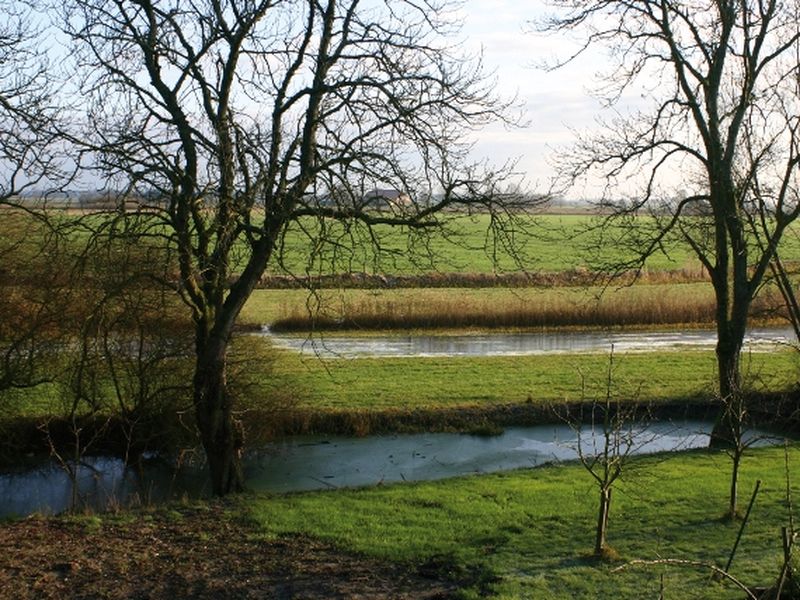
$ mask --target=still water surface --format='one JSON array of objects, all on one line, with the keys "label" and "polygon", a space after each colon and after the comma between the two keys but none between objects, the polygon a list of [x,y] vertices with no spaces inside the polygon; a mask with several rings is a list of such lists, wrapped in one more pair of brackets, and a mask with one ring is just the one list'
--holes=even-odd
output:
[{"label": "still water surface", "polygon": [[[616,352],[652,352],[683,348],[712,349],[716,343],[716,332],[711,329],[661,332],[624,332],[592,331],[558,332],[554,331],[465,335],[355,336],[320,334],[310,337],[272,334],[264,331],[276,346],[308,354],[316,354],[329,358],[468,356],[511,356],[557,354],[583,352],[607,352],[613,346]],[[750,330],[744,344],[748,351],[771,351],[797,341],[791,328],[755,328]]]},{"label": "still water surface", "polygon": [[[285,492],[365,486],[402,481],[432,480],[455,476],[530,467],[577,458],[577,433],[564,424],[509,428],[501,435],[490,437],[441,433],[350,438],[336,437],[296,437],[267,445],[249,454],[245,464],[248,486],[255,491]],[[207,494],[207,474],[200,465],[178,468],[164,460],[151,460],[140,470],[125,467],[121,460],[105,457],[89,457],[77,471],[77,495],[80,505],[100,509],[139,502],[157,502],[182,496],[199,497]],[[0,474],[0,516],[21,516],[35,512],[54,513],[69,509],[73,499],[73,489],[63,469],[51,463],[42,463],[11,473]],[[682,450],[707,446],[712,423],[700,421],[660,422],[633,429],[632,450],[637,453]],[[585,427],[580,440],[587,454],[603,437]]]}]

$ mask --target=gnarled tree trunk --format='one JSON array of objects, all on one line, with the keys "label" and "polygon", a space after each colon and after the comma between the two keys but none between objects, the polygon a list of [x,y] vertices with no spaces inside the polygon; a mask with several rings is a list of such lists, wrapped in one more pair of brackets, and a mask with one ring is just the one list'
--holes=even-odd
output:
[{"label": "gnarled tree trunk", "polygon": [[209,338],[203,347],[198,347],[194,380],[194,402],[197,424],[208,462],[213,495],[221,495],[242,491],[244,487],[244,477],[241,462],[241,456],[244,442],[241,424],[234,417],[232,410],[232,403],[227,390],[226,371],[226,360],[227,340],[219,338]]}]

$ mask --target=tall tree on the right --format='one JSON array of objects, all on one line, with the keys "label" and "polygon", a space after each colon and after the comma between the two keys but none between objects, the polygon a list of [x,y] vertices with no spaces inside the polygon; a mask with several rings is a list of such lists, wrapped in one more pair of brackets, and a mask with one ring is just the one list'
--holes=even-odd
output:
[{"label": "tall tree on the right", "polygon": [[[572,184],[585,177],[602,177],[603,203],[610,211],[606,240],[633,251],[627,259],[607,266],[614,272],[642,268],[648,256],[665,250],[676,237],[687,243],[709,274],[716,298],[718,383],[722,409],[713,437],[736,448],[740,445],[744,407],[740,359],[750,306],[765,278],[782,237],[800,212],[798,170],[800,159],[800,2],[773,0],[553,0],[554,15],[541,25],[543,30],[556,34],[577,34],[583,43],[576,57],[590,47],[603,46],[614,66],[598,91],[616,112],[599,134],[582,137],[561,164],[561,174]],[[735,459],[730,492],[730,514],[737,513],[738,463]],[[635,93],[638,110],[626,109],[623,100],[630,91]]]}]

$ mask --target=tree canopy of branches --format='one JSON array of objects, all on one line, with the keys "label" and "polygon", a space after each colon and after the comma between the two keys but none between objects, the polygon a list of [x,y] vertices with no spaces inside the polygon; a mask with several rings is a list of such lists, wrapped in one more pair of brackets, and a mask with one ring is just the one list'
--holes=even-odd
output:
[{"label": "tree canopy of branches", "polygon": [[[502,115],[505,108],[493,99],[478,64],[462,58],[444,41],[449,29],[448,7],[435,1],[277,0],[131,1],[69,0],[62,5],[60,24],[71,40],[74,61],[90,108],[86,132],[79,136],[94,154],[95,164],[111,184],[139,201],[139,216],[151,224],[150,234],[164,235],[177,252],[179,269],[177,289],[191,312],[195,330],[194,408],[216,495],[238,490],[244,485],[240,462],[242,436],[226,381],[227,348],[239,312],[268,265],[281,263],[284,236],[290,226],[308,236],[309,265],[325,239],[335,249],[366,240],[377,248],[385,226],[399,226],[416,238],[441,224],[448,208],[462,205],[493,211],[504,207],[495,187],[501,175],[467,163],[468,147],[461,141],[466,130]],[[368,192],[383,187],[403,192],[403,200],[376,208]]]},{"label": "tree canopy of branches", "polygon": [[[796,1],[686,0],[595,0],[587,1],[559,0],[551,2],[557,13],[542,28],[555,33],[578,33],[584,41],[583,50],[592,46],[606,47],[615,65],[600,91],[611,106],[633,90],[646,107],[617,117],[597,135],[584,135],[562,165],[562,174],[572,182],[590,174],[606,179],[605,204],[611,207],[621,236],[617,242],[635,250],[637,259],[629,263],[612,265],[614,269],[641,268],[648,256],[663,249],[667,240],[679,238],[689,245],[710,276],[715,293],[719,390],[725,408],[718,429],[721,438],[736,436],[741,408],[740,356],[751,303],[760,288],[783,235],[800,211],[798,181],[800,109],[798,83],[798,45],[800,4]],[[624,189],[633,200],[616,202]],[[731,501],[735,511],[735,487]],[[651,219],[637,218],[648,213]]]},{"label": "tree canopy of branches", "polygon": [[10,388],[34,386],[51,376],[43,367],[52,355],[52,325],[60,310],[52,302],[53,294],[64,283],[52,266],[52,257],[58,249],[58,241],[48,228],[5,210],[21,206],[19,199],[22,194],[52,188],[54,179],[64,183],[70,179],[62,168],[57,134],[59,114],[53,98],[54,75],[49,70],[46,57],[39,47],[39,32],[33,11],[23,3],[2,0],[0,4],[0,101],[0,208],[2,219],[0,249],[0,286],[3,290],[0,311],[0,391]]},{"label": "tree canopy of branches", "polygon": [[54,180],[67,181],[57,151],[57,121],[59,114],[53,96],[54,76],[50,69],[46,55],[39,47],[40,38],[35,15],[22,2],[0,1],[0,11],[4,16],[0,24],[0,202],[7,204],[15,201],[20,193],[52,187]]}]

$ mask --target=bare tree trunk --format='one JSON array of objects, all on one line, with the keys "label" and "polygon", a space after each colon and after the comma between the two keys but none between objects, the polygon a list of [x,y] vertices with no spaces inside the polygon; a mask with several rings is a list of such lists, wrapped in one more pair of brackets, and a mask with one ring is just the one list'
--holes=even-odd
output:
[{"label": "bare tree trunk", "polygon": [[730,486],[729,507],[729,515],[731,519],[735,519],[737,517],[738,509],[738,481],[740,462],[741,464],[742,453],[739,447],[734,449],[732,456],[732,465]]},{"label": "bare tree trunk", "polygon": [[740,359],[744,336],[744,326],[724,324],[718,326],[718,340],[716,348],[718,371],[719,396],[722,403],[722,408],[712,431],[710,447],[731,447],[738,444],[738,434],[743,416],[743,402],[740,371]]},{"label": "bare tree trunk", "polygon": [[213,494],[219,496],[244,490],[244,478],[241,462],[243,443],[243,433],[240,423],[234,419],[231,399],[228,395],[225,368],[225,360],[227,343],[221,339],[207,341],[204,349],[198,352],[194,382],[194,400],[197,423],[209,466]]},{"label": "bare tree trunk", "polygon": [[719,387],[720,397],[726,403],[740,393],[740,382],[739,363],[741,348],[743,340],[735,340],[732,335],[726,332],[719,335],[716,351],[718,366]]},{"label": "bare tree trunk", "polygon": [[612,488],[601,487],[600,494],[600,504],[598,516],[598,520],[596,533],[595,552],[595,556],[601,556],[607,546],[607,531]]},{"label": "bare tree trunk", "polygon": [[741,381],[739,364],[744,334],[744,328],[733,327],[735,333],[731,334],[730,331],[720,332],[717,348],[720,394],[722,408],[712,431],[710,443],[711,447],[726,448],[730,450],[732,462],[731,466],[729,504],[728,513],[731,518],[735,518],[738,510],[738,485],[739,469],[743,453],[742,437],[745,415],[745,407]]}]

